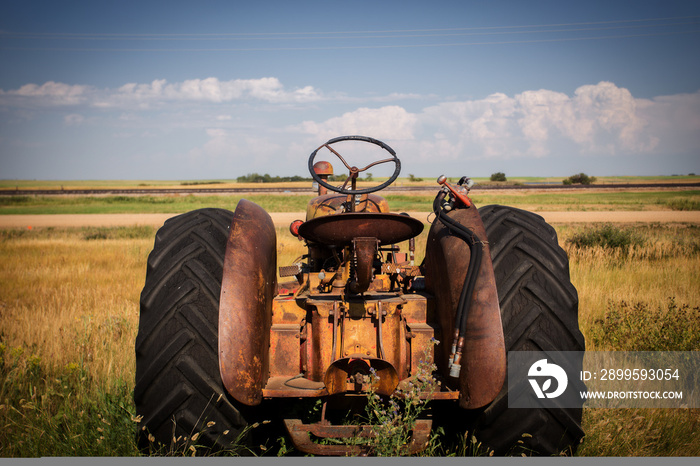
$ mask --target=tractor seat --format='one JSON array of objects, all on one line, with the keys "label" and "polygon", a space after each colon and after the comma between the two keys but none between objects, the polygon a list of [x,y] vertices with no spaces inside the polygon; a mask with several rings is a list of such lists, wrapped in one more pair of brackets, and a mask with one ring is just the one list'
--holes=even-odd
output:
[{"label": "tractor seat", "polygon": [[351,244],[356,237],[376,237],[380,244],[393,244],[405,241],[418,235],[423,231],[424,226],[421,221],[404,214],[369,212],[349,212],[333,215],[329,215],[313,218],[303,223],[298,230],[300,236],[308,241],[319,243],[326,245],[345,246]]}]

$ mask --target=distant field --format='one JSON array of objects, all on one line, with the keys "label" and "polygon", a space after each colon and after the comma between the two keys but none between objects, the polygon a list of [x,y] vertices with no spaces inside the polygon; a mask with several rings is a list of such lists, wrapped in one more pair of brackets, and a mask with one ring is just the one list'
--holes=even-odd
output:
[{"label": "distant field", "polygon": [[[239,183],[234,179],[212,179],[210,180],[0,180],[0,189],[94,189],[110,189],[187,188],[197,187],[206,188],[226,188],[259,187],[263,185],[267,187],[309,187],[311,182],[262,183]],[[700,176],[690,175],[677,176],[620,176],[598,177],[595,184],[659,183],[690,183],[700,181]],[[473,177],[474,181],[480,184],[530,184],[534,183],[553,184],[561,184],[562,180],[569,176],[556,177],[508,177],[508,181],[504,183],[493,183],[489,181],[489,177]],[[398,178],[394,186],[435,186],[436,176],[414,177],[413,181],[408,177]],[[382,182],[387,179],[377,177],[374,182]]]},{"label": "distant field", "polygon": [[[195,195],[91,196],[0,196],[0,215],[45,214],[94,214],[139,213],[180,213],[203,207],[215,207],[233,210],[240,199],[245,198],[256,203],[269,212],[304,212],[311,194],[284,194]],[[508,205],[532,211],[626,211],[675,210],[695,211],[700,210],[700,190],[677,189],[660,190],[578,191],[569,192],[489,191],[473,191],[472,199],[479,206],[494,204]],[[386,198],[392,211],[430,212],[435,194],[412,193],[404,194],[386,193]]]}]

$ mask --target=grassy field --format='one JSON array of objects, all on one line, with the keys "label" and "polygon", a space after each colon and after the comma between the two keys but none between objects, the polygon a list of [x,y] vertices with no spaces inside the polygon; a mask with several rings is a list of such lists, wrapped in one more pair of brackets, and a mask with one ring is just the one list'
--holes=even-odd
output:
[{"label": "grassy field", "polygon": [[[151,227],[11,230],[0,231],[0,452],[0,457],[43,456],[137,456],[134,438],[137,427],[132,398],[134,379],[134,341],[138,326],[139,295],[145,279],[146,258],[152,247],[155,230]],[[632,349],[700,351],[700,287],[696,286],[700,268],[700,226],[671,224],[667,225],[589,226],[556,225],[561,243],[570,256],[571,277],[580,297],[580,327],[586,338],[587,350],[627,350]],[[700,456],[700,409],[669,410],[585,409],[583,422],[587,435],[577,454],[581,456]],[[286,264],[302,253],[302,243],[291,237],[285,228],[278,230],[279,264]],[[430,451],[439,455],[464,454],[465,448],[437,438]],[[419,257],[426,238],[425,231],[417,241]]]},{"label": "grassy field", "polygon": [[[245,198],[258,204],[269,212],[305,212],[309,194],[281,194],[255,194],[210,196],[188,195],[151,196],[0,196],[0,215],[17,214],[84,214],[107,213],[180,213],[203,207],[215,207],[233,210],[240,199]],[[502,204],[533,211],[613,211],[617,210],[634,211],[659,210],[700,210],[700,190],[636,190],[631,191],[597,192],[546,192],[534,193],[522,191],[493,193],[473,191],[472,198],[477,205]],[[385,194],[386,198],[393,211],[431,211],[434,194]]]},{"label": "grassy field", "polygon": [[[193,187],[212,188],[269,187],[310,187],[310,182],[267,183],[263,185],[256,183],[240,183],[233,179],[214,179],[210,180],[0,180],[0,189],[49,189],[53,190],[70,189],[110,189],[189,188]],[[676,175],[672,176],[598,176],[595,184],[661,183],[685,183],[698,182],[700,177],[695,175]],[[500,184],[531,184],[537,183],[552,184],[560,184],[568,175],[557,177],[530,177],[508,176],[508,181]],[[399,186],[434,186],[437,176],[429,177],[411,177],[399,177],[393,184]],[[474,181],[480,184],[499,184],[491,182],[489,177],[473,177]],[[386,178],[377,177],[375,182],[384,182]]]}]

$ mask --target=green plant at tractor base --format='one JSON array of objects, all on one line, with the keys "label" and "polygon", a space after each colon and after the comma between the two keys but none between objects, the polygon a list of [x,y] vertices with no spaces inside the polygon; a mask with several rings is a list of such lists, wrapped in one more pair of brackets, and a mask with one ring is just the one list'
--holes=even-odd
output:
[{"label": "green plant at tractor base", "polygon": [[[417,372],[404,389],[398,388],[390,397],[382,397],[371,388],[367,394],[367,404],[365,410],[367,424],[372,426],[372,436],[369,440],[372,454],[376,456],[403,456],[407,455],[413,429],[418,419],[428,408],[428,403],[432,394],[438,389],[437,382],[432,373],[438,368],[433,364],[423,360],[419,362]],[[367,381],[371,387],[379,377],[372,368]],[[421,398],[420,393],[428,393],[427,398]]]},{"label": "green plant at tractor base", "polygon": [[[433,375],[438,368],[430,361],[429,354],[427,349],[417,366],[417,371],[408,383],[404,384],[390,396],[383,396],[370,389],[366,395],[365,414],[360,423],[371,426],[371,436],[364,438],[359,437],[344,440],[351,444],[368,446],[372,456],[405,456],[409,454],[409,446],[416,421],[429,413],[432,394],[439,390],[439,383]],[[444,429],[438,425],[431,434],[424,449],[417,455],[422,456],[473,456],[494,454],[483,447],[474,436],[467,431],[457,439],[446,439]],[[370,374],[365,381],[372,387],[379,377],[374,370],[370,370]],[[438,340],[433,340],[434,344],[439,344]]]},{"label": "green plant at tractor base", "polygon": [[[214,451],[209,447],[198,443],[198,439],[209,429],[215,426],[215,421],[209,421],[197,432],[195,432],[188,436],[183,436],[173,437],[168,445],[157,442],[151,434],[148,434],[148,446],[141,454],[145,456],[183,457],[192,456],[252,456],[257,453],[250,447],[245,444],[246,437],[250,434],[250,431],[258,427],[261,423],[256,423],[246,427],[239,435],[231,439],[226,448]],[[230,431],[224,431],[222,435],[227,436]],[[141,419],[134,418],[134,422],[141,422]],[[262,446],[262,451],[267,448]]]},{"label": "green plant at tractor base", "polygon": [[[226,430],[220,434],[227,440],[218,443],[225,444],[225,448],[215,449],[197,442],[203,435],[215,426],[217,422],[207,421],[208,407],[213,401],[213,396],[197,421],[192,432],[188,435],[173,436],[169,444],[158,443],[152,434],[147,433],[148,445],[142,451],[142,455],[151,456],[180,457],[191,456],[253,456],[257,453],[248,443],[248,439],[252,431],[262,425],[271,422],[268,420],[247,425],[237,436],[232,436],[230,431]],[[139,424],[143,419],[139,416],[132,419]],[[268,448],[261,444],[259,450],[263,452]],[[143,425],[140,429],[147,432],[147,428]],[[223,395],[219,395],[218,403]],[[175,424],[172,431],[175,431]]]},{"label": "green plant at tractor base", "polygon": [[[412,431],[418,419],[428,408],[428,402],[432,393],[438,389],[437,382],[432,373],[438,369],[434,364],[427,362],[428,358],[424,357],[419,363],[417,372],[407,384],[405,388],[397,388],[391,396],[382,396],[373,389],[380,377],[374,368],[370,368],[370,375],[365,376],[365,382],[370,387],[366,394],[365,414],[349,422],[352,424],[371,426],[371,434],[367,437],[356,437],[344,439],[341,442],[352,445],[360,445],[369,447],[369,454],[373,456],[405,456],[409,454],[409,445],[412,435]],[[429,443],[438,438],[434,432]],[[419,395],[423,392],[429,394],[425,399]],[[424,356],[428,355],[427,349]]]}]

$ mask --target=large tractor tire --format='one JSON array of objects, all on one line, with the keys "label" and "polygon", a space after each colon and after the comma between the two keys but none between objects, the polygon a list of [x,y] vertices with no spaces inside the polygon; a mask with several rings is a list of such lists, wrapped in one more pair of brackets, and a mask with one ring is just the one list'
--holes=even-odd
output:
[{"label": "large tractor tire", "polygon": [[[558,244],[556,231],[539,216],[530,212],[505,206],[489,205],[478,209],[485,227],[492,257],[504,331],[506,351],[585,351],[585,342],[578,323],[578,294],[570,280],[568,256]],[[508,390],[516,388],[505,385],[495,400],[477,415],[473,433],[479,441],[499,455],[510,454],[554,455],[574,452],[584,434],[581,425],[582,407],[550,409],[508,408]],[[581,370],[582,357],[576,370]]]},{"label": "large tractor tire", "polygon": [[218,359],[218,315],[225,249],[233,216],[231,211],[220,209],[200,209],[171,218],[157,231],[154,248],[149,256],[145,285],[141,295],[139,330],[136,342],[136,377],[134,395],[136,411],[142,418],[138,441],[140,448],[166,452],[191,446],[216,450],[227,449],[247,425],[240,406],[226,394],[221,380]]}]

